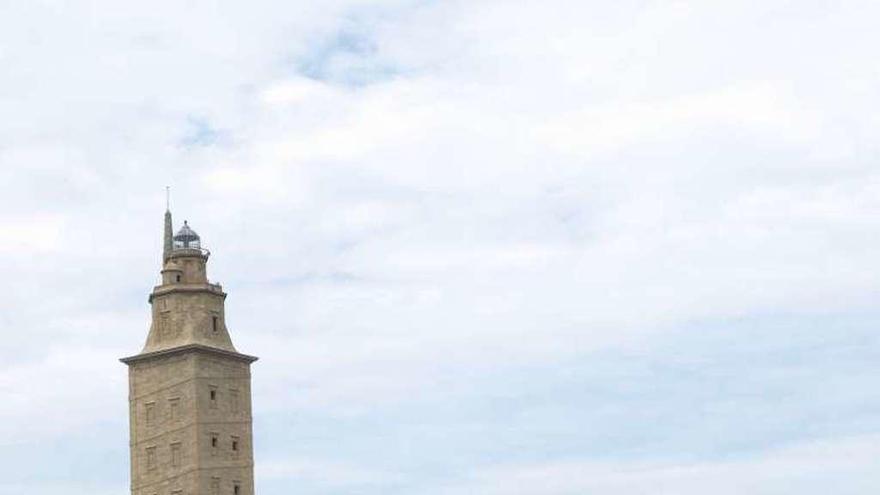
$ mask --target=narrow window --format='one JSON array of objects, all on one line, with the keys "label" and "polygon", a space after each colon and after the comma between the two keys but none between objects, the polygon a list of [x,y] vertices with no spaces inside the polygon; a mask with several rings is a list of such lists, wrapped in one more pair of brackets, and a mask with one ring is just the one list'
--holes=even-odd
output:
[{"label": "narrow window", "polygon": [[212,319],[212,331],[217,334],[219,327],[219,317],[217,316],[213,316]]},{"label": "narrow window", "polygon": [[181,464],[181,443],[175,443],[171,445],[171,455],[172,467],[178,468]]},{"label": "narrow window", "polygon": [[176,276],[176,282],[181,282],[181,276],[182,275],[178,274]]},{"label": "narrow window", "polygon": [[158,327],[157,329],[157,336],[160,340],[165,338],[167,333],[168,319],[168,313],[164,312],[160,312],[158,322],[156,323]]},{"label": "narrow window", "polygon": [[156,461],[156,447],[147,447],[146,452],[147,470],[154,470],[157,468]]},{"label": "narrow window", "polygon": [[241,491],[240,482],[234,482],[234,487],[233,494],[236,495],[241,495]]},{"label": "narrow window", "polygon": [[156,406],[155,402],[145,403],[145,418],[147,426],[153,426],[155,423]]},{"label": "narrow window", "polygon": [[229,395],[230,409],[232,413],[238,413],[240,408],[239,399],[239,391],[234,389],[229,389]]},{"label": "narrow window", "polygon": [[170,421],[177,421],[180,417],[180,398],[172,398],[168,400],[169,404],[169,411],[168,416]]},{"label": "narrow window", "polygon": [[162,339],[170,337],[172,332],[170,322],[170,312],[165,311],[160,314],[159,323],[159,335],[160,339]]},{"label": "narrow window", "polygon": [[219,445],[219,435],[216,433],[211,433],[211,455],[217,455],[217,453]]},{"label": "narrow window", "polygon": [[213,409],[217,409],[217,391],[216,387],[211,387],[209,393],[209,407]]},{"label": "narrow window", "polygon": [[239,437],[235,436],[233,436],[231,440],[232,451],[234,452],[238,452],[239,448]]}]

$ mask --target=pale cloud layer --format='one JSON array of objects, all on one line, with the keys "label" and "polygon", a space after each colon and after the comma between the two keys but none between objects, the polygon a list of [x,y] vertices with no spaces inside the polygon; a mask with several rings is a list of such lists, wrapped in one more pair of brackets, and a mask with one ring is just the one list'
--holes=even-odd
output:
[{"label": "pale cloud layer", "polygon": [[0,463],[12,469],[0,482],[0,493],[125,493],[128,473],[125,368],[115,360],[141,347],[150,317],[145,297],[157,279],[165,185],[173,185],[175,221],[189,220],[213,252],[209,275],[229,290],[228,318],[237,348],[263,358],[254,367],[258,491],[264,495],[296,493],[658,493],[874,494],[880,403],[874,393],[880,349],[873,303],[880,289],[874,244],[879,232],[880,172],[876,165],[880,84],[874,4],[793,2],[371,1],[340,0],[317,2],[0,3],[0,277],[0,322],[5,344],[0,350]]},{"label": "pale cloud layer", "polygon": [[859,494],[872,493],[880,489],[880,481],[876,476],[876,458],[880,452],[880,438],[870,437],[807,444],[770,451],[745,461],[728,461],[712,463],[664,464],[660,463],[570,462],[551,463],[531,466],[507,466],[490,469],[475,475],[472,483],[452,487],[440,493],[527,494],[571,494],[594,493],[635,494],[652,493],[685,495],[705,493],[709,488],[714,493],[726,495],[752,494],[807,493],[819,490],[843,494]]}]

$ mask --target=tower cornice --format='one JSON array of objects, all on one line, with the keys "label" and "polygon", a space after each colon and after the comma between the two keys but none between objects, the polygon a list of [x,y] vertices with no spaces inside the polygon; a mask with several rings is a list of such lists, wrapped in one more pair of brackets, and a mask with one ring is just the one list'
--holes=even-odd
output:
[{"label": "tower cornice", "polygon": [[121,362],[130,365],[134,363],[181,354],[193,352],[197,352],[218,355],[248,363],[258,361],[258,357],[248,355],[200,344],[189,344],[176,347],[134,355],[120,359]]},{"label": "tower cornice", "polygon": [[175,293],[208,293],[219,296],[224,299],[228,296],[222,289],[221,284],[209,284],[173,285],[163,285],[155,286],[153,292],[149,295],[148,300],[152,304],[154,297]]}]

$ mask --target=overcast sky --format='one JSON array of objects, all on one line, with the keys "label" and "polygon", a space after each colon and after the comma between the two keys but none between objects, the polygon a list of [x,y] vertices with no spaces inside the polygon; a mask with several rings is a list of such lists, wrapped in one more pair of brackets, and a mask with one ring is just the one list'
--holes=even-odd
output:
[{"label": "overcast sky", "polygon": [[880,4],[873,1],[491,1],[0,1],[0,495],[118,495],[128,492],[127,369],[116,359],[140,351],[149,326],[148,294],[158,279],[165,185],[171,185],[176,226],[186,218],[212,252],[208,275],[227,289],[227,320],[238,350],[262,357],[253,368],[257,489],[259,494],[784,495],[858,495],[880,492],[880,310],[880,262],[880,139]]}]

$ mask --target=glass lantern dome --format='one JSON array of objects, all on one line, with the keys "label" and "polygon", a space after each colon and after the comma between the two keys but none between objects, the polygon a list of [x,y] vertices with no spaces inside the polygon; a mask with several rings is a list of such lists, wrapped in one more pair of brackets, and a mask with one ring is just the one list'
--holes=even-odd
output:
[{"label": "glass lantern dome", "polygon": [[173,249],[200,249],[200,238],[198,234],[189,227],[188,223],[184,220],[184,225],[173,238]]}]

